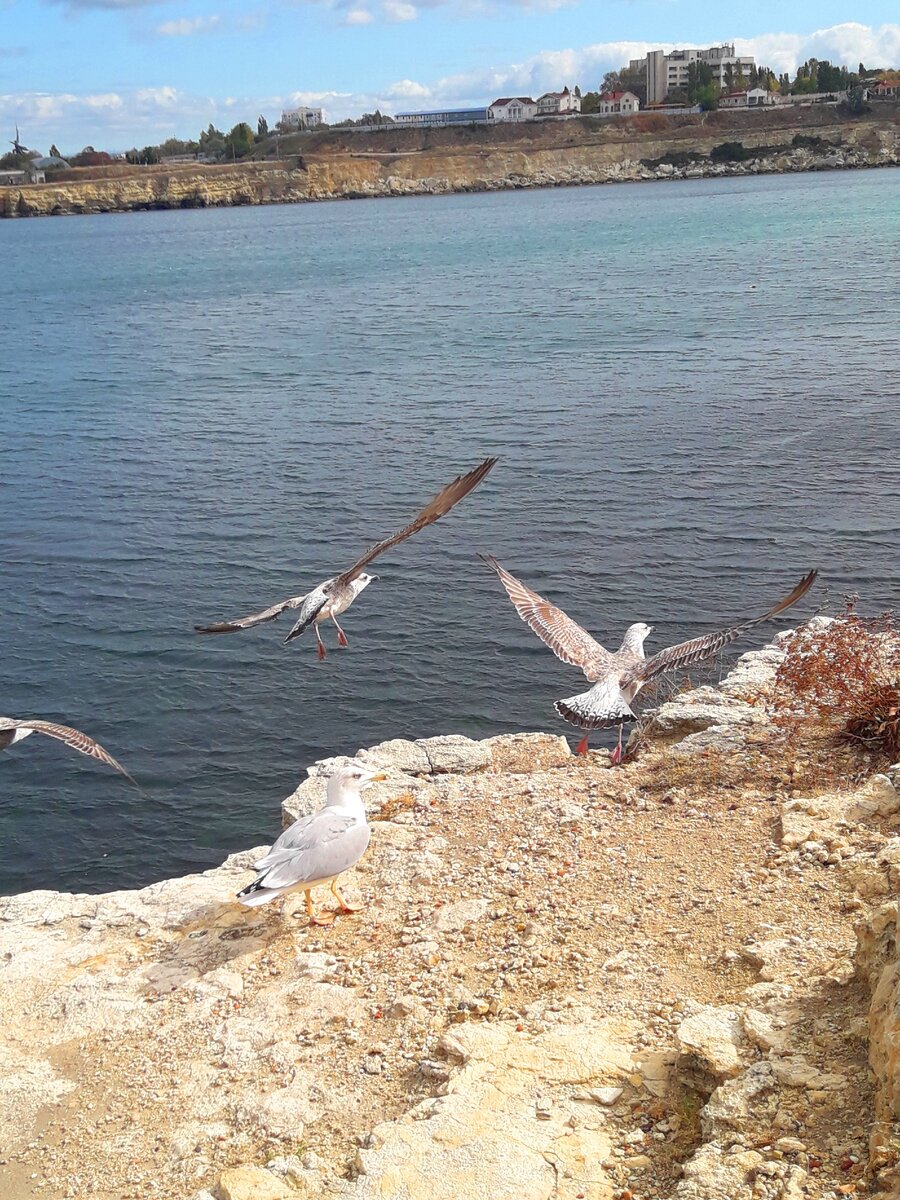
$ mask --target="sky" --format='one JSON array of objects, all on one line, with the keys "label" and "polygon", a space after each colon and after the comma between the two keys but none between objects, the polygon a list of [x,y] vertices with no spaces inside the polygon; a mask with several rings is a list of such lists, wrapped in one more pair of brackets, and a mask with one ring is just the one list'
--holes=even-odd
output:
[{"label": "sky", "polygon": [[384,112],[486,104],[503,94],[535,94],[569,85],[595,91],[604,73],[655,47],[702,46],[734,41],[738,51],[781,73],[814,56],[851,67],[900,65],[900,27],[897,0],[870,0],[860,21],[860,6],[845,0],[745,0],[727,5],[688,0],[247,0],[0,0],[0,138],[10,140],[18,123],[23,143],[46,153],[53,142],[66,154],[88,145],[115,151],[157,142],[168,136],[194,137],[211,122],[226,131],[242,119],[254,124],[261,113],[273,125],[284,107],[322,106],[327,120],[336,121],[379,108]]}]

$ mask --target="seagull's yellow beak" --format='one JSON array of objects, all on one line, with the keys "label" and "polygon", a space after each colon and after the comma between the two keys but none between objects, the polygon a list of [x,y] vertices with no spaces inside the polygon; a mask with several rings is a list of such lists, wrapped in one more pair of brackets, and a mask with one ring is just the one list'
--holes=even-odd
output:
[{"label": "seagull's yellow beak", "polygon": [[375,774],[370,777],[370,782],[387,781],[387,776],[384,772],[380,772]]}]

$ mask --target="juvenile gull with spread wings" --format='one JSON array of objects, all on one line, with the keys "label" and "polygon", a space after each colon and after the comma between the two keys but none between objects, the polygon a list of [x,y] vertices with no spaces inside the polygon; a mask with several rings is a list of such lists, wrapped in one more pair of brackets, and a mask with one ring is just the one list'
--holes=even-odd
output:
[{"label": "juvenile gull with spread wings", "polygon": [[[622,725],[636,719],[630,705],[644,685],[661,674],[710,658],[749,629],[780,614],[804,596],[818,576],[816,571],[809,572],[788,596],[760,616],[741,620],[731,626],[672,646],[647,659],[642,645],[652,629],[644,623],[635,623],[626,630],[620,650],[613,652],[606,650],[584,629],[558,608],[522,583],[507,571],[492,556],[480,556],[498,575],[519,616],[562,661],[580,667],[593,686],[587,691],[556,702],[555,707],[564,719],[585,730],[619,726],[619,740],[610,760],[615,764],[622,760]],[[588,736],[587,732],[576,750],[580,755],[587,752]]]},{"label": "juvenile gull with spread wings", "polygon": [[345,648],[349,643],[337,619],[376,576],[366,574],[364,568],[378,556],[434,522],[447,513],[482,481],[496,462],[496,458],[487,458],[470,472],[455,479],[440,491],[421,511],[412,522],[396,533],[375,544],[348,570],[342,574],[325,580],[308,593],[284,600],[260,612],[241,619],[202,626],[195,626],[195,631],[204,634],[230,633],[273,620],[287,610],[299,610],[298,618],[284,641],[288,642],[299,636],[312,624],[316,635],[319,659],[324,659],[327,653],[318,628],[323,621],[332,620],[338,631],[338,644]]},{"label": "juvenile gull with spread wings", "polygon": [[350,762],[339,768],[328,781],[325,806],[315,814],[298,819],[277,839],[266,855],[255,864],[259,876],[236,895],[239,901],[248,906],[256,906],[293,891],[303,890],[310,922],[321,925],[330,924],[336,916],[332,910],[315,913],[311,896],[311,888],[330,884],[342,912],[357,911],[345,901],[337,886],[337,878],[359,861],[369,844],[370,832],[360,791],[373,782],[387,778],[384,774],[360,762]]},{"label": "juvenile gull with spread wings", "polygon": [[0,717],[0,752],[36,732],[40,733],[62,742],[69,747],[112,767],[132,782],[134,781],[128,772],[98,743],[77,729],[49,721]]}]

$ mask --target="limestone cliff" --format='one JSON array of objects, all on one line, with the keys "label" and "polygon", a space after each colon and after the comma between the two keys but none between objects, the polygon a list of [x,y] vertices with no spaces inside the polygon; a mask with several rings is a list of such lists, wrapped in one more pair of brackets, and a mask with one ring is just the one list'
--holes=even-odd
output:
[{"label": "limestone cliff", "polygon": [[[388,137],[362,134],[302,143],[303,153],[284,162],[250,162],[232,166],[107,169],[99,179],[68,171],[65,180],[27,187],[0,187],[0,217],[112,212],[458,192],[897,165],[900,160],[900,133],[893,109],[888,116],[839,122],[833,113],[801,112],[739,122],[728,114],[704,114],[708,117],[728,116],[726,123],[706,121],[655,131],[649,123],[597,129],[598,122],[539,127],[528,137],[520,130],[488,130],[463,138],[458,131],[435,131],[435,137],[403,130]],[[739,142],[742,158],[728,157]]]},{"label": "limestone cliff", "polygon": [[[720,685],[680,694],[658,710],[638,760],[611,771],[605,751],[578,761],[558,735],[524,734],[477,742],[458,736],[386,743],[362,752],[385,767],[390,778],[369,793],[374,838],[354,881],[367,905],[324,930],[306,927],[302,905],[245,910],[232,900],[259,851],[242,853],[204,874],[99,896],[36,892],[0,900],[0,1105],[4,1118],[0,1187],[4,1200],[93,1196],[99,1200],[289,1200],[333,1196],[351,1200],[611,1200],[650,1195],[671,1200],[795,1200],[858,1195],[896,1196],[900,1077],[897,1056],[898,966],[896,885],[900,859],[900,767],[857,783],[825,780],[821,754],[769,755],[769,692],[787,640],[783,634],[763,651],[747,654]],[[285,820],[316,806],[335,759],[317,763],[285,806]]]}]

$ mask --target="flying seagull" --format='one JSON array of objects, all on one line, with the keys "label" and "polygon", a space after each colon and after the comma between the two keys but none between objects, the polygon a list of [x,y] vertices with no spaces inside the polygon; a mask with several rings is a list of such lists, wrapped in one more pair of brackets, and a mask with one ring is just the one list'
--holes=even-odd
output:
[{"label": "flying seagull", "polygon": [[[562,661],[581,668],[593,687],[587,691],[556,702],[555,708],[564,719],[586,731],[619,725],[619,743],[610,760],[615,765],[622,760],[622,725],[635,719],[631,704],[643,686],[657,676],[710,658],[751,628],[780,614],[804,596],[817,577],[817,570],[810,571],[787,597],[760,616],[739,621],[730,627],[671,646],[648,659],[644,656],[643,643],[653,629],[644,623],[634,623],[626,630],[621,647],[614,653],[605,649],[584,629],[558,608],[522,583],[507,571],[492,556],[480,556],[498,575],[519,616]],[[587,753],[588,733],[576,747],[579,754]]]},{"label": "flying seagull", "polygon": [[434,522],[447,513],[482,481],[496,462],[497,458],[488,458],[470,472],[455,479],[440,491],[406,527],[372,546],[351,568],[342,574],[323,581],[306,594],[286,599],[260,612],[241,619],[202,626],[195,626],[195,631],[204,634],[230,633],[271,621],[287,610],[299,610],[298,618],[285,639],[287,643],[300,635],[312,624],[316,633],[318,657],[323,660],[326,656],[326,649],[318,628],[319,624],[330,619],[338,629],[338,643],[342,648],[348,645],[347,638],[337,619],[369,584],[379,577],[365,573],[364,568],[378,556]]},{"label": "flying seagull", "polygon": [[41,733],[62,742],[69,747],[81,753],[98,760],[110,766],[134,783],[130,773],[98,743],[77,729],[44,720],[16,719],[0,716],[0,752],[36,732]]},{"label": "flying seagull", "polygon": [[329,884],[342,912],[353,912],[359,909],[346,903],[337,886],[337,878],[359,862],[369,844],[370,832],[360,791],[373,782],[386,779],[385,775],[373,767],[354,761],[339,768],[328,780],[325,806],[316,813],[297,820],[277,839],[266,855],[255,864],[259,876],[236,895],[243,905],[257,906],[296,890],[303,890],[310,922],[317,925],[329,925],[337,915],[329,909],[316,914],[311,897],[311,888]]}]

